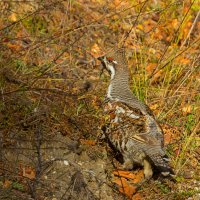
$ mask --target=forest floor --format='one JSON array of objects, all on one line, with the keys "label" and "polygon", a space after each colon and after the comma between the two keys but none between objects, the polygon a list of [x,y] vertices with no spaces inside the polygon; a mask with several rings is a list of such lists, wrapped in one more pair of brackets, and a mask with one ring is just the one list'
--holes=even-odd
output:
[{"label": "forest floor", "polygon": [[[76,1],[60,0],[51,0],[45,1],[0,1],[0,135],[0,199],[60,200],[68,199],[79,200],[118,200],[122,199],[143,200],[180,200],[200,200],[200,108],[200,68],[199,64],[200,56],[200,9],[198,0],[174,1],[154,0],[136,1],[80,0]],[[99,137],[99,128],[103,119],[102,110],[102,105],[109,81],[107,74],[100,75],[100,64],[96,58],[116,47],[126,46],[126,54],[130,71],[130,84],[133,94],[146,103],[152,110],[164,131],[165,147],[176,176],[175,181],[165,179],[161,180],[157,174],[148,182],[137,188],[135,184],[143,180],[143,169],[137,169],[130,171],[119,170],[122,165],[116,158],[116,154],[105,141]]]}]

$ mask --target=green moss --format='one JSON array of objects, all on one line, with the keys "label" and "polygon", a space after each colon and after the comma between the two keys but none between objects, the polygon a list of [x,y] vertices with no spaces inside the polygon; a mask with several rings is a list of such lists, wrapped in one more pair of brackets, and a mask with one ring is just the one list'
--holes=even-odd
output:
[{"label": "green moss", "polygon": [[156,183],[156,184],[159,189],[160,189],[162,193],[166,194],[170,192],[171,191],[169,187],[166,185],[159,182]]},{"label": "green moss", "polygon": [[23,185],[18,182],[13,182],[12,184],[12,188],[20,191],[24,191],[25,190]]},{"label": "green moss", "polygon": [[192,131],[192,130],[196,123],[195,120],[195,115],[192,113],[187,116],[187,120],[185,124],[185,127],[187,131]]},{"label": "green moss", "polygon": [[46,21],[43,17],[39,16],[34,16],[27,19],[28,20],[23,20],[23,22],[22,22],[24,26],[31,34],[36,35],[42,35],[47,33],[48,31],[47,26],[48,28],[48,25]]},{"label": "green moss", "polygon": [[191,189],[191,190],[184,191],[177,193],[174,194],[173,198],[176,199],[185,199],[189,197],[193,197],[192,196],[199,193],[200,191],[200,190],[195,190]]}]

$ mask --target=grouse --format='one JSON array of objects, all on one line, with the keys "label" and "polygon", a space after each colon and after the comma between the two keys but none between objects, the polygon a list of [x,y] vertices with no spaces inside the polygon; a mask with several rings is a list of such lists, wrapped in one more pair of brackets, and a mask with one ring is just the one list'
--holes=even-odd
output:
[{"label": "grouse", "polygon": [[150,179],[153,174],[153,165],[160,171],[163,176],[173,175],[174,173],[168,163],[169,161],[168,157],[167,157],[163,147],[164,142],[163,132],[160,126],[156,120],[152,112],[148,106],[134,96],[131,91],[129,85],[129,72],[125,54],[125,48],[121,48],[116,50],[98,58],[101,62],[103,69],[107,70],[110,75],[110,82],[104,104],[105,123],[102,129],[104,134],[115,149],[119,151],[122,156],[124,161],[123,168],[130,171],[134,166],[139,165],[144,167],[144,173],[145,179]]}]

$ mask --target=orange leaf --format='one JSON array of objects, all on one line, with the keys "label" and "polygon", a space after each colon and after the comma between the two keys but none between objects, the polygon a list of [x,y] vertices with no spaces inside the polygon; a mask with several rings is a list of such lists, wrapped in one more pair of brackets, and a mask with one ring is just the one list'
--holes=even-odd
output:
[{"label": "orange leaf", "polygon": [[185,58],[181,58],[183,59],[180,59],[181,64],[189,64],[190,63],[190,59]]},{"label": "orange leaf", "polygon": [[35,178],[35,169],[31,168],[33,167],[25,166],[21,163],[19,163],[19,176],[27,177],[27,178],[31,179],[31,180]]},{"label": "orange leaf", "polygon": [[144,30],[144,26],[140,24],[138,24],[137,27],[138,29],[143,30]]},{"label": "orange leaf", "polygon": [[3,188],[9,188],[10,187],[12,182],[6,179],[3,184]]},{"label": "orange leaf", "polygon": [[172,137],[172,133],[168,132],[167,134],[164,134],[164,145],[167,145],[171,143]]},{"label": "orange leaf", "polygon": [[[136,192],[137,187],[133,185],[136,183],[137,183],[141,182],[144,178],[143,170],[137,171],[138,172],[133,172],[121,170],[115,170],[114,172],[113,170],[113,175],[115,175],[113,182],[118,185],[119,189],[119,191],[127,196],[131,199],[136,199],[141,200],[140,195],[134,196],[133,196]],[[119,177],[116,177],[117,176]]]},{"label": "orange leaf", "polygon": [[187,105],[183,107],[182,110],[183,114],[188,114],[192,112],[192,106],[191,105]]},{"label": "orange leaf", "polygon": [[112,172],[114,175],[126,178],[131,179],[135,179],[135,174],[131,173],[130,171],[116,170]]},{"label": "orange leaf", "polygon": [[181,152],[180,149],[176,149],[175,152],[176,155],[178,156],[180,153]]},{"label": "orange leaf", "polygon": [[164,145],[167,145],[173,141],[177,140],[180,136],[181,134],[180,130],[176,127],[170,126],[166,124],[164,124],[163,123],[162,128],[164,132]]},{"label": "orange leaf", "polygon": [[10,21],[15,22],[17,21],[16,13],[13,13],[8,17]]},{"label": "orange leaf", "polygon": [[163,74],[163,70],[158,70],[157,72],[156,70],[151,80],[152,83],[154,83],[158,82]]},{"label": "orange leaf", "polygon": [[158,104],[152,104],[151,106],[150,104],[150,109],[156,113],[159,109],[158,110],[159,106]]},{"label": "orange leaf", "polygon": [[95,145],[96,143],[96,141],[92,140],[90,140],[80,139],[81,144],[90,145]]},{"label": "orange leaf", "polygon": [[113,174],[113,175],[121,177],[128,179],[131,179],[132,184],[133,183],[137,183],[142,181],[144,177],[143,170],[137,171],[133,173],[134,172],[128,171],[120,170],[116,170],[112,172]]},{"label": "orange leaf", "polygon": [[98,56],[102,53],[98,45],[96,43],[92,46],[91,50],[91,54],[96,57],[97,56]]},{"label": "orange leaf", "polygon": [[130,181],[133,183],[137,183],[141,182],[144,178],[144,174],[143,170],[138,171],[135,175],[135,178],[132,180]]},{"label": "orange leaf", "polygon": [[177,63],[182,64],[184,64],[185,65],[190,63],[190,59],[183,57],[179,57],[175,59]]},{"label": "orange leaf", "polygon": [[35,178],[35,170],[30,167],[24,167],[22,168],[23,172],[23,176],[28,178],[32,180],[33,179]]},{"label": "orange leaf", "polygon": [[20,46],[15,44],[7,43],[7,45],[10,49],[16,51],[18,51],[22,48]]},{"label": "orange leaf", "polygon": [[156,63],[151,63],[147,65],[146,70],[149,75],[154,69],[155,71],[155,69],[157,65]]},{"label": "orange leaf", "polygon": [[170,22],[170,26],[172,26],[175,30],[178,26],[178,19],[173,19],[171,23]]},{"label": "orange leaf", "polygon": [[137,193],[136,192],[136,187],[128,183],[125,178],[115,178],[113,182],[119,186],[119,191],[124,194],[130,198],[132,198],[133,194]]}]

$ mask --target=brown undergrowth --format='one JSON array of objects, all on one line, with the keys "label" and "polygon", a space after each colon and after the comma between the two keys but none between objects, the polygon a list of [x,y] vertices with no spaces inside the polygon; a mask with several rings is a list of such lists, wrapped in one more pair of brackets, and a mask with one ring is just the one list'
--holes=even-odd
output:
[{"label": "brown undergrowth", "polygon": [[[23,199],[126,199],[199,199],[200,186],[199,145],[199,51],[200,39],[199,6],[198,1],[133,1],[82,1],[49,0],[51,1],[1,1],[0,34],[0,90],[0,189],[0,199]],[[131,172],[118,171],[121,165],[116,159],[115,154],[100,137],[98,129],[102,120],[102,112],[101,107],[109,80],[106,74],[100,75],[99,64],[96,58],[116,46],[125,45],[131,75],[130,83],[133,94],[150,106],[165,132],[165,145],[173,167],[176,173],[176,183],[168,180],[160,181],[156,177],[136,190],[133,184],[142,178],[142,169]]]}]

